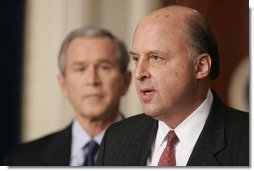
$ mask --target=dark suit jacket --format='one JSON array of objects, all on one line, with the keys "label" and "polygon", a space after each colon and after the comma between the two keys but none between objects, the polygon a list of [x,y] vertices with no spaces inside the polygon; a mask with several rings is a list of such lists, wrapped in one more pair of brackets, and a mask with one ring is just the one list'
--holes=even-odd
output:
[{"label": "dark suit jacket", "polygon": [[70,159],[71,143],[71,126],[70,124],[67,128],[61,131],[52,134],[34,141],[28,143],[22,144],[18,146],[6,155],[3,162],[3,165],[12,166],[68,166],[69,164]]},{"label": "dark suit jacket", "polygon": [[[187,164],[189,166],[249,166],[249,114],[234,109],[224,105],[214,93],[214,100],[210,112],[203,129],[197,141]],[[151,147],[154,142],[157,131],[158,122],[152,118],[143,114],[134,116],[112,125],[106,132],[103,139],[99,152],[96,165],[101,166],[103,165],[108,166],[145,166],[151,154]]]}]

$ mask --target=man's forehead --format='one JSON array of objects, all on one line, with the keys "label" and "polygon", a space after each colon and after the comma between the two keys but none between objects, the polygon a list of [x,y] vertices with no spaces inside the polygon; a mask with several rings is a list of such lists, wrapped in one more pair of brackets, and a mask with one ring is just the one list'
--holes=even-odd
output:
[{"label": "man's forehead", "polygon": [[153,21],[160,20],[158,21],[164,20],[164,22],[166,22],[172,20],[178,20],[182,21],[185,17],[195,13],[196,11],[190,8],[182,6],[170,6],[168,7],[167,7],[156,10],[143,18],[140,23],[142,23],[148,21]]},{"label": "man's forehead", "polygon": [[149,33],[149,35],[152,35],[153,33],[160,34],[164,32],[173,32],[178,30],[179,29],[183,28],[183,23],[184,25],[183,19],[176,17],[172,15],[166,15],[168,14],[162,15],[161,14],[158,16],[154,15],[144,19],[142,22],[140,22],[136,29],[136,32],[134,33]]}]

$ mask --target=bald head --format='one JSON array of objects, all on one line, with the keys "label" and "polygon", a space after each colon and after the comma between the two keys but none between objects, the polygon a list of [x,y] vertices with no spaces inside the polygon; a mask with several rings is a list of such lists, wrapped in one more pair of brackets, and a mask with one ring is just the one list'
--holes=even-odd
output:
[{"label": "bald head", "polygon": [[187,16],[193,15],[198,13],[197,11],[190,8],[185,7],[181,6],[170,6],[168,7],[162,8],[158,10],[154,11],[146,16],[146,18],[145,16],[141,22],[141,23],[147,20],[151,19],[160,20],[165,22],[176,19],[177,20],[182,21]]},{"label": "bald head", "polygon": [[158,26],[159,27],[162,29],[174,30],[176,27],[178,31],[179,29],[183,31],[185,29],[185,25],[187,18],[193,17],[198,14],[198,12],[192,9],[186,7],[180,6],[171,6],[163,8],[162,8],[151,13],[144,17],[140,22],[137,27],[137,30],[141,27],[142,30],[145,27],[150,27],[154,25]]},{"label": "bald head", "polygon": [[[210,76],[211,79],[216,79],[218,75],[219,71],[219,56],[217,48],[217,43],[213,34],[211,30],[203,16],[197,11],[193,9],[187,7],[179,6],[167,6],[169,7],[162,8],[158,10],[154,11],[143,18],[137,26],[134,35],[133,40],[142,33],[144,37],[145,36],[163,36],[171,34],[177,35],[174,37],[188,44],[192,54],[194,56],[204,53],[206,53],[210,55],[212,62],[212,66]],[[144,34],[146,31],[147,35]]]}]

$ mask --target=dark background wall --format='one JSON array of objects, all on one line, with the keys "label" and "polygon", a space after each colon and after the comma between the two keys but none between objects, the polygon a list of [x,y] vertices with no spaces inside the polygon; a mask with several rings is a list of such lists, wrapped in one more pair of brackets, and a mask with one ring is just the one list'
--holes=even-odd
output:
[{"label": "dark background wall", "polygon": [[24,15],[24,0],[1,0],[0,3],[0,23],[1,21],[0,30],[1,37],[0,42],[0,79],[1,77],[0,86],[0,164],[3,153],[19,141],[20,130],[19,126],[20,124],[19,122],[21,110],[20,102],[21,94],[22,66],[23,37]]},{"label": "dark background wall", "polygon": [[220,58],[220,74],[218,78],[214,83],[213,87],[219,95],[224,102],[224,103],[228,104],[228,92],[230,85],[230,81],[239,63],[249,56],[249,7],[248,0],[220,0],[222,1],[216,0],[162,0],[165,7],[171,4],[175,4],[188,6],[193,8],[201,12],[206,18],[216,36],[219,48]]}]

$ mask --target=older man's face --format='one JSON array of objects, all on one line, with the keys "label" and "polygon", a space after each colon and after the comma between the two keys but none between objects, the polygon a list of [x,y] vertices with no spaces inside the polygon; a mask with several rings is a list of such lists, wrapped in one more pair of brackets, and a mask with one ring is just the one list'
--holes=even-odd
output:
[{"label": "older man's face", "polygon": [[157,18],[154,17],[140,23],[137,28],[134,35],[131,54],[133,59],[136,64],[135,72],[136,88],[143,106],[144,112],[149,115],[160,119],[167,115],[167,116],[174,115],[178,113],[180,114],[190,106],[194,102],[192,102],[196,86],[195,71],[195,65],[189,49],[189,45],[187,44],[183,33],[182,26],[178,21],[173,18],[170,21],[167,17]]}]

